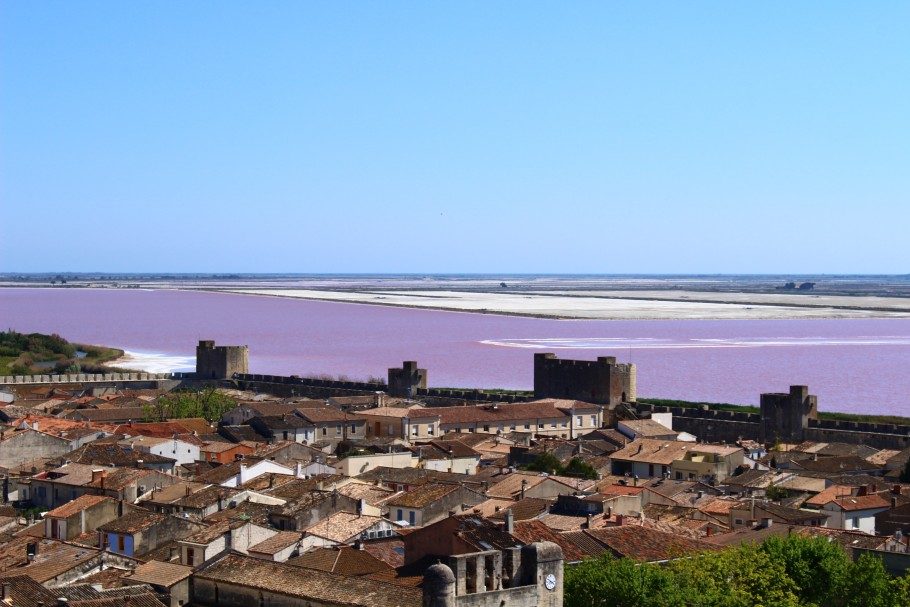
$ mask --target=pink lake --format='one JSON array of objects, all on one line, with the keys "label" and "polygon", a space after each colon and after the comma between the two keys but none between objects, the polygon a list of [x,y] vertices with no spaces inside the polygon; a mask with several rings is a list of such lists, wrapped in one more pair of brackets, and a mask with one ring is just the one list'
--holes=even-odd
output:
[{"label": "pink lake", "polygon": [[153,290],[0,288],[0,326],[24,332],[57,333],[72,341],[109,345],[136,352],[192,357],[198,339],[251,346],[251,372],[277,374],[343,374],[356,379],[384,375],[387,368],[412,358],[428,369],[431,386],[531,388],[533,352],[552,351],[565,358],[591,359],[604,354],[637,363],[639,396],[756,404],[761,392],[786,391],[789,384],[808,384],[824,411],[910,415],[910,319],[596,321],[592,320],[553,320],[191,291]]}]

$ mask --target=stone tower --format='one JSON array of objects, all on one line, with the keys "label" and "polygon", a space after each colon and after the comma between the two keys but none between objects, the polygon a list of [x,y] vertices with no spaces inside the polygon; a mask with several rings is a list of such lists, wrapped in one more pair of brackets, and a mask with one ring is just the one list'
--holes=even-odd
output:
[{"label": "stone tower", "polygon": [[534,394],[536,398],[561,398],[579,400],[613,407],[622,402],[634,402],[636,398],[636,368],[634,364],[617,363],[616,357],[598,357],[596,361],[570,360],[562,360],[552,353],[534,353]]},{"label": "stone tower", "polygon": [[388,392],[391,396],[403,398],[413,398],[417,396],[418,389],[426,389],[427,385],[427,369],[419,369],[416,361],[404,361],[401,368],[388,368]]},{"label": "stone tower", "polygon": [[215,346],[215,342],[211,340],[201,340],[197,346],[196,355],[196,379],[230,379],[235,373],[244,374],[249,373],[248,346]]},{"label": "stone tower", "polygon": [[817,396],[809,394],[808,386],[792,385],[788,393],[762,393],[760,399],[760,411],[761,415],[760,438],[762,442],[769,444],[777,441],[792,442],[803,442],[810,419],[817,419]]},{"label": "stone tower", "polygon": [[563,580],[564,558],[562,550],[557,544],[550,542],[536,542],[522,547],[522,564],[526,571],[536,577],[526,582],[532,585],[536,583],[538,592],[536,607],[563,607]]},{"label": "stone tower", "polygon": [[441,563],[436,563],[425,571],[423,579],[423,607],[456,607],[456,579],[451,568]]}]

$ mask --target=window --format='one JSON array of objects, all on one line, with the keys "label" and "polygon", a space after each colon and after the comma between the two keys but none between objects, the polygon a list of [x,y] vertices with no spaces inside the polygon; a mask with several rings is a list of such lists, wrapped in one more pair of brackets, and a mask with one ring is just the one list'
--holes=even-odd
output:
[{"label": "window", "polygon": [[397,520],[401,521],[402,519],[403,521],[403,511],[402,509],[398,509],[397,512]]},{"label": "window", "polygon": [[578,415],[580,416],[576,416],[576,423],[579,427],[583,426],[583,416]]},{"label": "window", "polygon": [[336,426],[336,435],[341,435],[342,433],[342,425],[340,424]]},{"label": "window", "polygon": [[187,553],[187,560],[186,565],[192,566],[195,564],[194,561],[194,549],[192,548],[187,548],[186,555]]},{"label": "window", "polygon": [[355,424],[351,424],[350,429],[350,433],[354,434],[355,432],[356,434],[356,426]]},{"label": "window", "polygon": [[526,423],[524,426],[526,430],[530,430],[531,429],[531,425],[530,423]]},{"label": "window", "polygon": [[595,415],[591,415],[590,418],[591,426],[596,427],[597,425],[597,416]]},{"label": "window", "polygon": [[416,517],[415,510],[414,512],[413,510],[409,512],[409,522],[411,526],[415,525],[416,521]]},{"label": "window", "polygon": [[419,428],[420,428],[419,424],[416,424],[412,426],[412,435],[414,436],[418,436],[419,434]]},{"label": "window", "polygon": [[117,544],[118,552],[125,552],[125,536],[121,535],[117,535]]},{"label": "window", "polygon": [[683,476],[684,475],[680,472],[676,472],[676,476],[675,474],[676,480],[682,480]]},{"label": "window", "polygon": [[538,429],[543,429],[545,427],[543,423],[538,423]]},{"label": "window", "polygon": [[654,466],[653,464],[649,464],[648,467],[648,476],[654,477]]},{"label": "window", "polygon": [[554,429],[557,428],[557,424],[556,422],[552,422],[550,427]]},{"label": "window", "polygon": [[435,431],[434,428],[434,424],[429,424],[428,427],[428,433],[429,435],[433,435]]},{"label": "window", "polygon": [[322,434],[323,436],[327,435],[327,429],[328,428],[324,427],[322,429]]},{"label": "window", "polygon": [[487,424],[486,423],[483,427],[483,431],[485,432],[489,432],[490,430],[490,426]]},{"label": "window", "polygon": [[858,517],[853,517],[852,522],[853,529],[854,528],[859,528],[860,526],[860,518]]}]

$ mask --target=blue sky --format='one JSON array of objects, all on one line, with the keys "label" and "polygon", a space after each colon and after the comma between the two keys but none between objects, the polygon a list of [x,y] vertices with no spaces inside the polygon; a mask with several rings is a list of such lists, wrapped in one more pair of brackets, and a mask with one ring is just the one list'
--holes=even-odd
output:
[{"label": "blue sky", "polygon": [[9,2],[0,3],[0,271],[487,272],[583,272],[628,273],[751,272],[910,273],[910,3],[904,2],[592,2]]}]

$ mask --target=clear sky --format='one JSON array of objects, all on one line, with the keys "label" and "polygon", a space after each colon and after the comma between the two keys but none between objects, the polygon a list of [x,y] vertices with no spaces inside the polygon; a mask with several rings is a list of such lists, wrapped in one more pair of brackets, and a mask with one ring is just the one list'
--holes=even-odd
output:
[{"label": "clear sky", "polygon": [[391,2],[42,2],[7,0],[0,3],[0,271],[484,272],[723,273],[779,272],[910,273],[910,2]]}]

